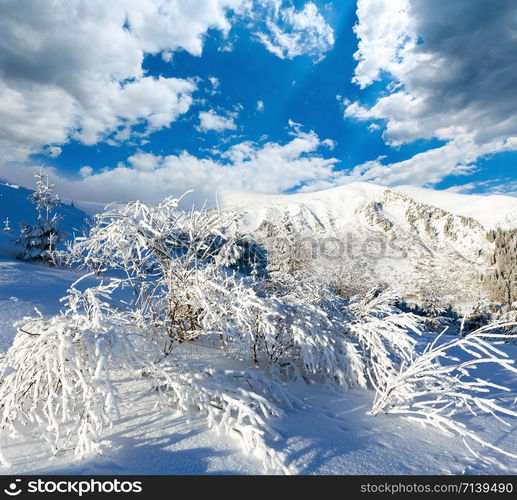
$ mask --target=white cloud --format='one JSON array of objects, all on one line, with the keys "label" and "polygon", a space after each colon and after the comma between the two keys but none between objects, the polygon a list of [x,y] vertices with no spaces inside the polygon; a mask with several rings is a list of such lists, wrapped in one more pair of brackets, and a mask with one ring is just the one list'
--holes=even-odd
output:
[{"label": "white cloud", "polygon": [[6,83],[0,80],[0,150],[4,161],[11,158],[24,158],[33,151],[35,146],[39,147],[48,144],[61,144],[67,142],[68,134],[75,124],[74,112],[75,108],[75,103],[73,98],[58,88],[46,86],[34,86],[21,83],[14,88],[9,87]]},{"label": "white cloud", "polygon": [[406,160],[390,163],[385,162],[385,156],[358,165],[351,170],[341,171],[335,171],[330,175],[304,187],[301,191],[311,191],[325,189],[353,182],[372,182],[387,186],[408,185],[431,186],[439,182],[446,176],[451,175],[459,176],[471,174],[479,169],[476,162],[479,158],[499,152],[517,149],[515,141],[511,140],[479,145],[471,138],[462,137],[448,143],[443,146],[421,152]]},{"label": "white cloud", "polygon": [[[517,197],[517,181],[510,179],[498,179],[498,181],[503,181],[498,184],[494,183],[494,185],[488,187],[485,191],[486,194],[512,196]],[[514,221],[517,215],[514,213]]]},{"label": "white cloud", "polygon": [[397,65],[409,45],[408,34],[412,28],[412,22],[409,12],[410,0],[391,0],[387,2],[383,0],[357,0],[357,12],[358,22],[354,28],[358,41],[358,49],[354,56],[358,62],[353,80],[362,89],[379,79],[382,70],[395,74]]},{"label": "white cloud", "polygon": [[218,89],[220,87],[220,83],[218,78],[216,77],[211,76],[210,78],[209,76],[209,80],[214,90]]},{"label": "white cloud", "polygon": [[489,185],[490,183],[486,181],[482,181],[478,182],[471,182],[452,186],[444,190],[449,192],[463,194],[470,194],[474,191]]},{"label": "white cloud", "polygon": [[443,146],[421,152],[406,160],[389,164],[385,164],[380,160],[369,161],[354,168],[350,175],[352,181],[373,181],[386,185],[394,185],[411,184],[424,186],[439,183],[446,175],[463,175],[471,173],[477,170],[476,160],[481,157],[498,152],[510,150],[516,146],[509,141],[493,142],[482,145],[477,144],[472,138],[462,137],[449,142]]},{"label": "white cloud", "polygon": [[196,127],[198,131],[204,132],[211,131],[222,132],[226,130],[236,130],[237,126],[234,119],[236,115],[234,112],[227,117],[218,114],[212,110],[208,111],[204,111],[199,113],[199,125]]},{"label": "white cloud", "polygon": [[214,76],[209,76],[208,79],[210,86],[206,89],[206,93],[207,91],[209,95],[216,95],[221,93],[220,88],[220,82],[218,78]]},{"label": "white cloud", "polygon": [[272,0],[268,2],[264,2],[266,14],[266,30],[258,32],[257,36],[259,40],[270,52],[283,59],[292,59],[297,56],[306,54],[318,61],[324,58],[326,53],[333,48],[335,40],[333,29],[325,20],[314,3],[309,1],[298,11],[292,4],[284,7],[282,0]]},{"label": "white cloud", "polygon": [[[174,78],[155,78],[145,74],[142,66],[145,54],[160,54],[165,61],[171,61],[175,51],[182,49],[197,57],[202,54],[204,37],[209,29],[219,30],[226,37],[231,27],[228,13],[232,10],[236,13],[233,19],[251,18],[274,0],[150,0],[141,3],[130,0],[53,0],[43,3],[39,0],[18,0],[14,2],[2,2],[2,13],[0,17],[0,149],[3,160],[24,160],[30,153],[41,152],[46,145],[59,146],[74,138],[86,144],[93,144],[106,139],[110,144],[131,139],[134,126],[143,126],[146,133],[166,127],[189,110],[196,85],[193,81]],[[310,2],[300,13],[288,7],[275,9],[278,22],[292,24],[296,32],[305,32],[325,36],[322,20]],[[309,43],[299,50],[313,52],[318,48]]]},{"label": "white cloud", "polygon": [[173,50],[181,48],[194,55],[201,56],[203,47],[203,37],[209,28],[215,29],[227,34],[232,26],[227,17],[227,9],[238,9],[244,5],[245,0],[147,0],[143,2],[135,2],[131,0],[123,0],[123,6],[127,12],[127,18],[131,32],[140,43],[142,51],[150,53],[158,53],[166,49]]},{"label": "white cloud", "polygon": [[359,47],[355,56],[358,61],[353,81],[363,88],[382,78],[389,78],[391,83],[370,108],[357,102],[345,102],[345,117],[385,124],[383,136],[387,143],[395,147],[420,139],[438,139],[446,142],[445,146],[428,151],[406,161],[387,165],[371,166],[371,174],[391,184],[398,178],[405,178],[404,182],[421,184],[437,182],[483,155],[513,149],[517,144],[517,101],[514,96],[517,85],[517,65],[515,57],[515,38],[513,24],[517,16],[517,4],[511,0],[492,1],[448,0],[389,0],[358,0],[356,33],[359,39]]},{"label": "white cloud", "polygon": [[145,124],[147,133],[168,126],[189,109],[196,85],[189,80],[170,78],[153,78],[144,74],[142,64],[145,53],[162,53],[166,56],[179,48],[198,56],[201,52],[203,36],[210,27],[227,33],[230,25],[226,17],[226,9],[242,6],[242,0],[210,0],[187,2],[176,0],[149,0],[143,3],[124,0],[103,1],[55,0],[44,5],[38,0],[21,0],[2,5],[0,24],[0,146],[4,158],[23,158],[47,144],[61,145],[73,137],[87,144],[93,144],[118,131],[117,141],[127,139],[134,124]]},{"label": "white cloud", "polygon": [[[144,77],[124,85],[114,84],[111,89],[105,89],[101,102],[86,115],[82,117],[81,126],[75,135],[86,144],[95,144],[110,132],[122,126],[126,131],[143,120],[146,124],[146,132],[151,132],[168,126],[182,114],[186,113],[192,103],[191,93],[195,90],[195,85],[191,82],[186,80],[173,78],[159,77]],[[129,134],[115,137],[119,140],[128,140]]]},{"label": "white cloud", "polygon": [[163,61],[168,63],[172,61],[173,57],[173,53],[170,51],[166,51],[166,50],[162,52],[161,55]]},{"label": "white cloud", "polygon": [[444,191],[463,194],[471,194],[475,192],[475,194],[512,196],[517,196],[517,181],[513,180],[510,178],[498,178],[489,180],[473,182],[451,186]]},{"label": "white cloud", "polygon": [[62,150],[62,148],[58,146],[55,146],[51,145],[46,148],[46,154],[51,158],[56,158],[61,154]]},{"label": "white cloud", "polygon": [[87,165],[82,167],[79,170],[79,175],[84,178],[88,177],[88,176],[92,175],[93,171],[93,167]]},{"label": "white cloud", "polygon": [[140,151],[128,158],[128,162],[131,167],[135,170],[139,171],[150,172],[154,171],[158,165],[158,157],[150,153]]},{"label": "white cloud", "polygon": [[[216,29],[226,35],[231,27],[227,14],[231,8],[241,16],[253,16],[265,6],[274,5],[275,18],[267,21],[272,34],[264,37],[280,57],[291,57],[305,51],[313,55],[332,41],[332,31],[310,1],[300,12],[289,6],[284,8],[275,0],[149,0],[142,2],[127,0],[100,1],[54,0],[44,5],[38,0],[19,0],[3,4],[0,22],[0,145],[4,158],[22,158],[48,144],[64,144],[72,136],[90,145],[123,128],[124,132],[115,139],[124,141],[135,124],[145,123],[149,132],[167,126],[188,110],[195,85],[189,81],[170,78],[154,79],[145,75],[142,66],[144,53],[161,54],[164,61],[170,61],[174,51],[180,48],[194,55],[201,55],[204,36],[208,29]],[[285,35],[285,44],[292,44],[303,34],[307,34],[307,40],[296,47],[282,48],[284,33],[274,22],[280,22],[294,31]],[[213,79],[214,90],[217,82]]]},{"label": "white cloud", "polygon": [[[269,142],[261,145],[251,142],[245,142],[232,146],[217,158],[198,158],[185,151],[179,154],[162,156],[140,151],[128,158],[127,162],[95,173],[87,166],[81,168],[82,179],[71,181],[50,168],[50,177],[61,197],[79,200],[108,202],[114,200],[126,200],[139,199],[152,203],[158,202],[166,196],[179,195],[190,189],[194,189],[195,194],[187,199],[202,203],[206,200],[213,204],[216,196],[230,190],[240,190],[267,193],[278,193],[304,185],[318,183],[333,176],[336,159],[324,157],[321,151],[333,146],[332,141],[322,140],[313,132],[306,133],[296,128],[291,133],[293,138],[284,144]],[[26,185],[32,185],[34,168],[21,166],[13,171],[5,166],[0,168],[0,175],[7,173],[11,179]]]},{"label": "white cloud", "polygon": [[230,41],[226,41],[226,43],[218,47],[218,52],[231,52],[234,50],[234,46],[232,42]]}]

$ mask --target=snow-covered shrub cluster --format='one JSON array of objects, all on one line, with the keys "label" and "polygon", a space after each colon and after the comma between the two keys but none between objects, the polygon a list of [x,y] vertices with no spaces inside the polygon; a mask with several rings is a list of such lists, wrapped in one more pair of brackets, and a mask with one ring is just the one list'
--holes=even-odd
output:
[{"label": "snow-covered shrub cluster", "polygon": [[[337,389],[368,388],[378,393],[373,412],[402,410],[408,414],[427,392],[441,391],[418,415],[425,414],[428,423],[440,426],[443,418],[453,419],[455,405],[462,406],[469,397],[459,396],[444,403],[441,395],[462,394],[475,387],[454,374],[469,375],[462,363],[449,364],[441,382],[428,373],[440,373],[440,358],[435,346],[418,355],[419,317],[396,307],[397,297],[384,290],[349,299],[342,296],[332,287],[312,282],[308,275],[296,274],[279,279],[280,268],[273,272],[264,262],[268,253],[236,232],[235,214],[206,210],[186,212],[180,209],[179,199],[168,198],[155,208],[139,202],[112,206],[99,216],[89,235],[76,241],[70,250],[73,257],[92,274],[102,275],[103,281],[97,286],[84,289],[80,280],[70,288],[61,316],[28,318],[20,323],[17,337],[3,362],[3,380],[0,390],[2,402],[1,426],[15,431],[20,423],[40,426],[55,449],[72,440],[79,456],[101,449],[103,428],[117,413],[117,372],[146,379],[164,403],[183,411],[195,410],[206,417],[210,425],[240,439],[245,449],[262,457],[265,467],[290,472],[283,459],[269,444],[279,438],[271,422],[287,409],[303,406],[285,388],[288,382],[299,379]],[[229,357],[249,360],[250,371],[222,371],[207,364],[201,369],[195,369],[176,356],[176,348],[185,341],[219,348]],[[509,361],[495,357],[478,334],[475,354],[509,368]],[[491,399],[478,399],[476,407],[492,411]],[[472,337],[466,337],[457,344],[468,352]],[[448,425],[450,430],[461,431],[461,426]]]},{"label": "snow-covered shrub cluster", "polygon": [[[164,356],[162,343],[151,337],[140,317],[113,307],[112,295],[119,282],[113,281],[81,291],[74,286],[64,300],[67,307],[62,315],[46,318],[42,316],[20,320],[18,336],[3,361],[3,382],[0,386],[0,399],[3,403],[0,427],[16,433],[26,430],[40,431],[54,452],[72,445],[78,458],[101,451],[110,443],[101,439],[102,430],[119,414],[119,400],[114,382],[122,374],[147,379],[149,391],[157,391],[160,402],[183,411],[193,410],[207,417],[209,426],[238,438],[246,450],[262,459],[267,470],[290,472],[281,455],[267,444],[280,438],[268,421],[283,414],[282,408],[301,408],[302,404],[274,381],[249,371],[224,371],[207,368],[197,372],[180,360]],[[2,462],[8,463],[1,453]]]},{"label": "snow-covered shrub cluster", "polygon": [[[101,297],[113,291],[111,286],[101,286],[82,297],[82,312],[78,311],[78,296],[75,292],[68,314],[47,318],[41,316],[25,319],[19,323],[19,332],[3,361],[3,382],[0,386],[0,398],[2,405],[1,427],[20,432],[22,426],[42,428],[44,437],[55,451],[71,439],[75,440],[74,446],[78,457],[100,450],[99,436],[105,423],[109,422],[116,407],[116,397],[109,373],[111,363],[116,349],[124,352],[116,358],[125,359],[133,354],[126,341],[125,321],[115,320],[102,301]],[[73,427],[65,427],[68,421],[74,421]]]}]

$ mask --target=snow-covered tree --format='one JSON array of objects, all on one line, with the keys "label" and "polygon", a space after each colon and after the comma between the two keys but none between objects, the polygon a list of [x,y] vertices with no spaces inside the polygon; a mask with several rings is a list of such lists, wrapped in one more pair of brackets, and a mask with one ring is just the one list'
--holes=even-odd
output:
[{"label": "snow-covered tree", "polygon": [[433,287],[429,287],[426,294],[422,297],[420,311],[425,317],[427,325],[433,330],[439,330],[444,328],[447,323],[447,318],[444,316],[447,310],[443,303],[443,299],[440,295],[437,289]]},{"label": "snow-covered tree", "polygon": [[510,305],[517,300],[517,230],[513,229],[506,230],[498,228],[487,233],[487,239],[494,244],[494,251],[491,257],[491,263],[493,267],[485,277],[484,281],[492,300],[500,302],[504,304]]},{"label": "snow-covered tree", "polygon": [[53,193],[53,186],[49,181],[48,175],[42,167],[35,175],[36,181],[36,188],[29,198],[35,205],[37,213],[37,224],[21,223],[20,228],[21,235],[14,241],[23,249],[18,258],[25,260],[39,260],[51,263],[53,260],[53,253],[55,252],[57,245],[63,241],[64,237],[63,233],[59,230],[58,224],[62,218],[59,214],[53,212],[53,209],[61,203],[58,195]]},{"label": "snow-covered tree", "polygon": [[3,230],[7,232],[11,232],[10,221],[8,217],[3,221],[4,225],[4,226]]},{"label": "snow-covered tree", "polygon": [[284,285],[289,286],[299,280],[303,279],[303,275],[310,272],[315,256],[315,249],[311,246],[316,242],[312,239],[305,239],[303,235],[295,230],[292,223],[286,214],[276,225],[265,225],[262,229],[261,234],[262,240],[261,242],[267,251],[267,269],[271,278],[270,284],[277,286]]}]

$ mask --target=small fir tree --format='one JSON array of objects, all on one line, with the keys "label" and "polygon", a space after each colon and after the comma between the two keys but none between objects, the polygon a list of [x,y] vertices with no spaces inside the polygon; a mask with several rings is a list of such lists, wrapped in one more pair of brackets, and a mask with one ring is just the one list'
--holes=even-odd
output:
[{"label": "small fir tree", "polygon": [[426,319],[426,322],[432,330],[438,330],[444,327],[447,322],[447,318],[445,317],[446,309],[443,304],[443,300],[440,296],[438,290],[431,286],[426,296],[423,299],[421,310]]},{"label": "small fir tree", "polygon": [[20,224],[21,236],[16,239],[16,243],[22,248],[22,252],[17,257],[23,260],[38,260],[48,262],[53,262],[53,253],[59,243],[63,241],[64,237],[63,233],[58,229],[58,224],[62,218],[59,214],[53,213],[53,209],[61,204],[59,196],[53,193],[53,186],[49,181],[48,175],[42,168],[35,174],[36,182],[36,188],[29,198],[34,204],[36,208],[38,216],[36,225],[25,223]]}]

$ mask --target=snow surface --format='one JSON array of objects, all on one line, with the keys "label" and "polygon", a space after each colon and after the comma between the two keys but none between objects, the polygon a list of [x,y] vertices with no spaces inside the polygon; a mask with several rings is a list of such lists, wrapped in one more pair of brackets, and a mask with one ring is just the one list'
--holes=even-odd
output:
[{"label": "snow surface", "polygon": [[[283,438],[275,446],[287,455],[287,463],[302,474],[481,474],[517,473],[517,460],[495,456],[490,450],[474,448],[491,462],[485,464],[468,452],[458,437],[446,436],[434,429],[420,427],[397,416],[369,415],[374,394],[364,391],[352,391],[342,394],[326,391],[320,386],[300,383],[288,389],[305,403],[305,410],[290,410],[274,425]],[[2,439],[2,447],[13,466],[0,468],[2,474],[46,473],[90,474],[260,474],[264,472],[259,461],[244,454],[235,442],[208,429],[204,420],[196,416],[177,415],[173,410],[156,408],[156,396],[143,389],[143,380],[130,380],[121,374],[117,383],[122,400],[123,411],[111,429],[105,430],[105,437],[114,445],[101,456],[79,461],[73,460],[72,450],[65,450],[52,457],[38,434]],[[11,323],[39,309],[43,314],[55,314],[62,308],[59,299],[80,275],[76,272],[16,261],[10,233],[0,235],[0,352],[6,352],[17,332]],[[250,224],[260,221],[268,207],[288,208],[294,213],[308,207],[315,217],[310,219],[316,230],[319,222],[344,226],[357,220],[352,208],[381,196],[385,188],[366,184],[356,184],[322,192],[295,195],[233,198],[233,204],[247,203]],[[463,419],[486,439],[508,450],[517,451],[517,435],[515,423],[507,427],[494,419],[465,415]],[[0,184],[0,218],[7,216],[15,223],[33,216],[33,206],[27,201],[28,191]],[[202,366],[207,360],[226,369],[242,368],[237,360],[228,361],[218,349],[186,344],[178,353],[195,366]],[[513,392],[500,396],[514,398],[517,390],[517,376],[503,377],[499,371],[487,368],[486,375],[493,381],[510,387]],[[66,227],[69,232],[83,224],[85,214],[76,208],[64,206]],[[517,346],[507,345],[503,347],[514,360],[517,354]],[[448,193],[447,200],[462,196]],[[482,197],[470,206],[491,197]]]},{"label": "snow surface", "polygon": [[[374,396],[370,392],[352,391],[342,394],[326,391],[321,386],[300,384],[288,389],[305,403],[305,410],[289,410],[275,425],[283,439],[275,445],[287,455],[287,462],[303,474],[454,474],[517,473],[517,461],[493,456],[487,449],[480,452],[494,460],[490,465],[482,464],[464,448],[459,438],[446,436],[433,429],[417,426],[399,417],[382,415],[374,417],[368,414]],[[123,404],[122,415],[104,435],[114,444],[103,456],[79,461],[73,459],[71,450],[65,450],[52,458],[39,435],[2,439],[3,450],[13,466],[0,468],[2,474],[45,473],[92,474],[263,474],[260,462],[242,453],[235,442],[208,429],[203,419],[195,416],[178,415],[174,411],[155,408],[156,396],[143,389],[142,381],[127,380],[121,375],[118,385]],[[34,306],[48,314],[57,313],[60,307],[58,299],[79,275],[74,272],[4,259],[0,262],[0,349],[5,353],[15,334],[12,321],[31,313]],[[494,419],[465,416],[469,423],[485,437],[508,449],[517,450],[517,436],[515,425],[506,428]],[[239,361],[229,361],[216,349],[186,344],[180,354],[196,366],[201,366],[207,359],[228,369],[239,368]],[[512,387],[513,395],[517,389],[517,376],[503,381],[498,379],[499,372],[492,372],[491,379]],[[515,358],[517,346],[507,345],[505,349]]]}]

